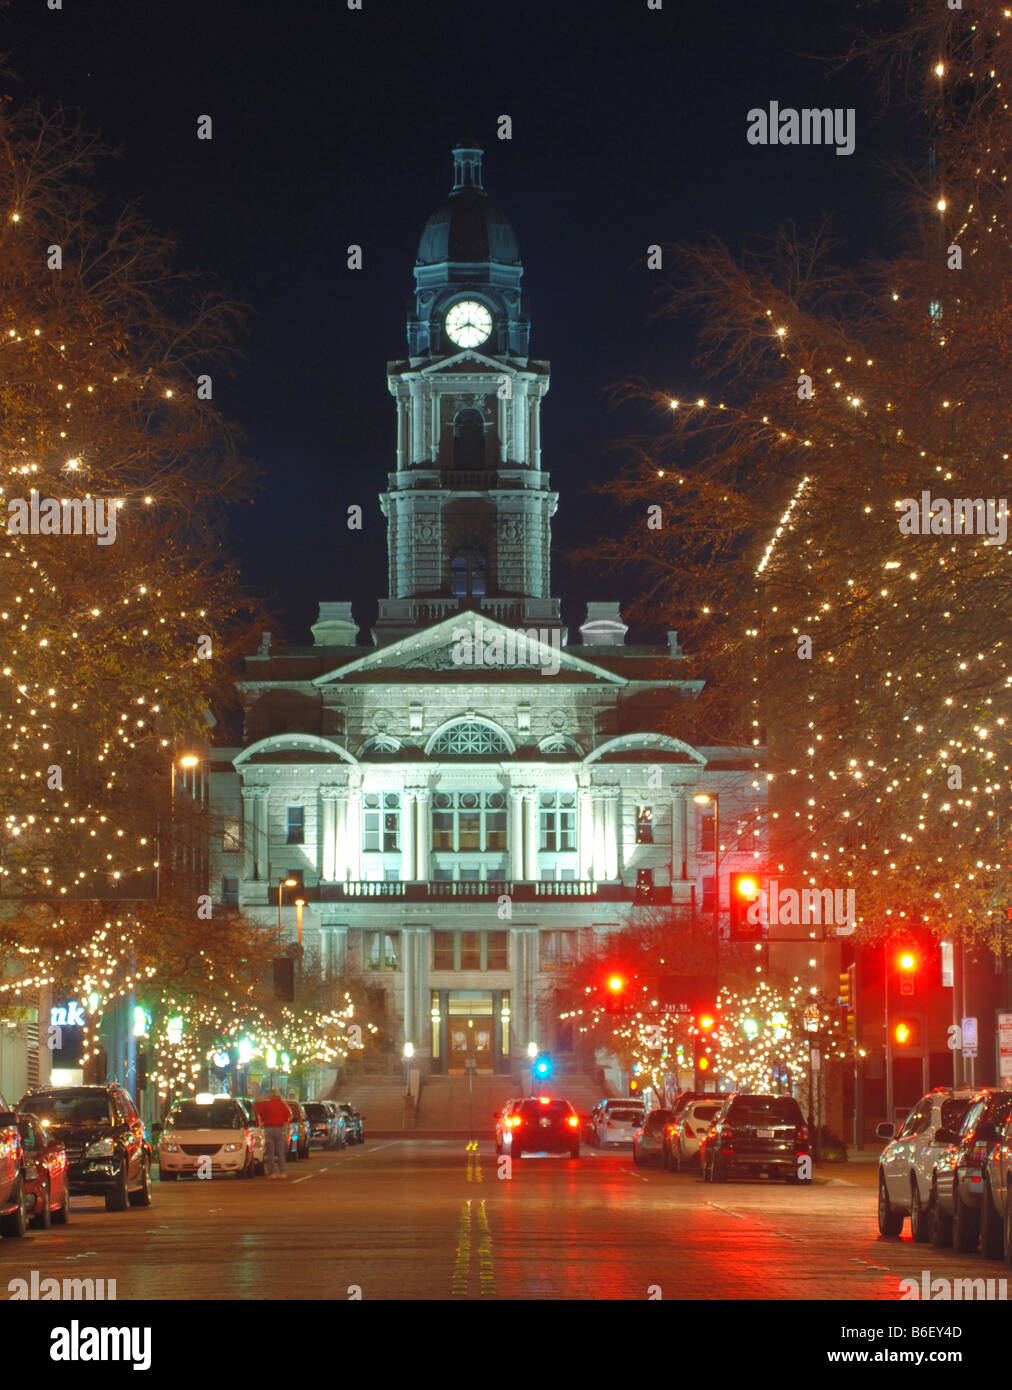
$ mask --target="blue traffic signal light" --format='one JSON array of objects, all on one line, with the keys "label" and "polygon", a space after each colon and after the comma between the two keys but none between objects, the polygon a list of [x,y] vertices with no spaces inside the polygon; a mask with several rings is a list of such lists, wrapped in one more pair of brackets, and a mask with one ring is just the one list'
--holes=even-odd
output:
[{"label": "blue traffic signal light", "polygon": [[542,1053],[536,1057],[533,1066],[534,1076],[540,1080],[545,1080],[551,1077],[553,1069],[553,1060],[549,1054]]}]

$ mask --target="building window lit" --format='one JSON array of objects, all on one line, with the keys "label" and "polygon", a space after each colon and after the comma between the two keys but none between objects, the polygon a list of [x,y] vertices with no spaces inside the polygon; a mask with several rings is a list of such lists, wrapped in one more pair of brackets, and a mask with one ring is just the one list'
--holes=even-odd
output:
[{"label": "building window lit", "polygon": [[505,794],[501,792],[478,793],[474,792],[440,792],[434,796],[432,818],[432,850],[445,852],[478,851],[501,851],[506,849],[506,821]]},{"label": "building window lit", "polygon": [[568,930],[542,932],[540,937],[541,947],[541,963],[543,968],[550,969],[565,968],[573,962],[576,952],[576,932]]},{"label": "building window lit", "polygon": [[363,851],[368,852],[397,852],[399,848],[399,795],[395,793],[367,793],[363,799]]},{"label": "building window lit", "polygon": [[446,971],[454,970],[462,971],[506,970],[508,966],[508,933],[504,931],[451,931],[439,930],[432,933],[433,947],[433,970]]},{"label": "building window lit", "polygon": [[304,844],[304,808],[300,806],[288,806],[287,811],[287,844]]},{"label": "building window lit", "polygon": [[240,848],[240,823],[238,818],[232,817],[225,817],[222,834],[222,851],[226,853],[237,853]]},{"label": "building window lit", "polygon": [[365,931],[364,936],[363,965],[367,971],[396,971],[400,969],[400,932]]},{"label": "building window lit", "polygon": [[653,825],[653,806],[636,806],[636,844],[654,844]]},{"label": "building window lit", "polygon": [[559,852],[576,851],[576,792],[550,792],[539,794],[540,833],[540,850],[548,852]]},{"label": "building window lit", "polygon": [[433,743],[430,751],[432,756],[460,755],[475,756],[492,754],[506,756],[510,751],[505,739],[492,728],[473,720],[461,720],[443,731]]}]

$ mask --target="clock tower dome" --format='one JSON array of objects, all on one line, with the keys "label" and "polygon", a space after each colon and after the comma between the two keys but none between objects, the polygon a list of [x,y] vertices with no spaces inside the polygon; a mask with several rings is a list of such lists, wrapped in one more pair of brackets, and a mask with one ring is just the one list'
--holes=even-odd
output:
[{"label": "clock tower dome", "polygon": [[558,501],[541,466],[540,407],[549,385],[549,363],[529,358],[530,322],[520,284],[523,272],[513,228],[484,190],[481,148],[465,141],[453,149],[453,187],[422,230],[414,271],[415,291],[407,312],[408,358],[388,363],[388,386],[397,410],[396,467],[380,500],[388,522],[389,598],[381,600],[376,640],[385,645],[464,609],[478,609],[513,627],[560,628],[559,603],[550,596],[550,526]]}]

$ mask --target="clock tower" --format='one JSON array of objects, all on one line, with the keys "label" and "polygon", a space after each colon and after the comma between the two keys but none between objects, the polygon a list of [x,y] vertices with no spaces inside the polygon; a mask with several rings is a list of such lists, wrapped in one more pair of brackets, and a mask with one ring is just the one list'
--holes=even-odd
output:
[{"label": "clock tower", "polygon": [[549,386],[549,363],[529,358],[530,322],[520,284],[523,272],[515,232],[484,190],[481,149],[468,141],[453,149],[453,186],[447,198],[426,223],[419,242],[407,322],[408,358],[388,363],[388,386],[397,410],[396,467],[380,500],[388,521],[389,597],[381,600],[376,640],[383,646],[464,609],[477,609],[515,628],[560,629],[559,601],[550,596],[551,519],[558,503],[541,462],[540,408]]}]

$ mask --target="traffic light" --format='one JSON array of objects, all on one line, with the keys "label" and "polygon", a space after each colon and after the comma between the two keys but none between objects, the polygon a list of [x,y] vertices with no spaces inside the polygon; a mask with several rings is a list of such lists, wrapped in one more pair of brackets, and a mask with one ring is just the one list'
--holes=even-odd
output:
[{"label": "traffic light", "polygon": [[605,1007],[610,1012],[618,1012],[624,1007],[626,1000],[626,992],[627,982],[625,976],[619,972],[613,972],[606,977],[605,984]]},{"label": "traffic light", "polygon": [[533,1065],[533,1074],[536,1081],[544,1081],[548,1080],[552,1077],[553,1069],[553,1060],[550,1054],[545,1053],[541,1053],[536,1056]]},{"label": "traffic light", "polygon": [[715,1011],[703,1010],[695,1021],[696,1034],[694,1052],[695,1090],[706,1090],[706,1082],[714,1075],[712,1034],[717,1022]]},{"label": "traffic light", "polygon": [[640,1096],[640,1085],[639,1080],[635,1077],[631,1077],[628,1084],[628,1094],[631,1096]]},{"label": "traffic light", "polygon": [[[749,920],[749,910],[759,901],[762,889],[761,880],[757,874],[748,872],[733,872],[730,876],[730,936],[732,940],[753,942],[762,941],[764,934],[764,923],[758,920],[753,921]],[[758,919],[760,914],[757,910],[751,915]]]},{"label": "traffic light", "polygon": [[900,951],[896,962],[899,980],[899,996],[904,997],[913,997],[915,993],[915,984],[918,965],[917,952],[910,948],[905,948]]},{"label": "traffic light", "polygon": [[919,1021],[915,1019],[908,1018],[899,1020],[891,1025],[892,1042],[896,1047],[909,1050],[919,1048],[921,1035]]},{"label": "traffic light", "polygon": [[853,1009],[852,975],[852,971],[848,969],[840,973],[839,980],[840,985],[838,999],[839,1006],[848,1010]]}]

